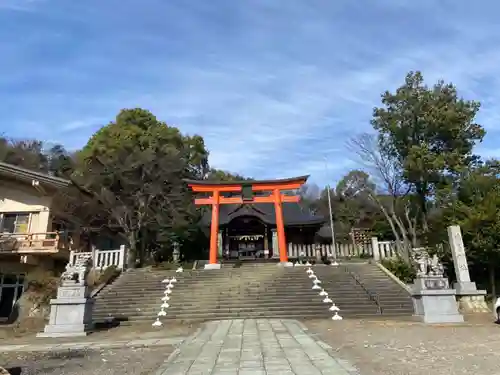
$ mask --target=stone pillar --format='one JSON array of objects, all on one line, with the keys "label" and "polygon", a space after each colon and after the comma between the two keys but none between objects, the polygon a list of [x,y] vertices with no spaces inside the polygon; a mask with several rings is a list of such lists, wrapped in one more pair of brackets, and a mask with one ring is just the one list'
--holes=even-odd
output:
[{"label": "stone pillar", "polygon": [[268,234],[268,229],[267,225],[264,224],[264,256],[265,258],[269,258],[269,251]]},{"label": "stone pillar", "polygon": [[225,238],[224,249],[225,255],[229,257],[229,242],[230,240],[228,227],[226,227],[225,230]]},{"label": "stone pillar", "polygon": [[377,237],[371,237],[371,242],[373,257],[375,261],[379,262],[381,257],[380,255],[380,251]]},{"label": "stone pillar", "polygon": [[468,266],[467,259],[460,228],[458,225],[454,225],[447,228],[449,242],[452,254],[457,282],[453,286],[456,291],[457,299],[460,310],[468,313],[483,312],[490,312],[485,300],[486,291],[477,289],[476,283],[471,281]]},{"label": "stone pillar", "polygon": [[219,230],[218,235],[218,242],[217,244],[218,248],[218,257],[219,259],[223,257],[223,230]]},{"label": "stone pillar", "polygon": [[280,257],[279,251],[279,247],[277,233],[276,229],[272,229],[272,258],[275,259],[279,259]]}]

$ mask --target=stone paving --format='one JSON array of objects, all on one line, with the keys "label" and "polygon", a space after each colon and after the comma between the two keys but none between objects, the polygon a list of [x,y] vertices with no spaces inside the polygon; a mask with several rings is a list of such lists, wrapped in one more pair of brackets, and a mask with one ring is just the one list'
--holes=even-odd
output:
[{"label": "stone paving", "polygon": [[176,350],[169,357],[162,367],[157,371],[155,375],[300,375],[358,375],[359,373],[348,363],[331,355],[328,346],[312,338],[300,322],[292,320],[274,320],[244,320],[218,321],[207,323],[203,329],[186,341]]}]

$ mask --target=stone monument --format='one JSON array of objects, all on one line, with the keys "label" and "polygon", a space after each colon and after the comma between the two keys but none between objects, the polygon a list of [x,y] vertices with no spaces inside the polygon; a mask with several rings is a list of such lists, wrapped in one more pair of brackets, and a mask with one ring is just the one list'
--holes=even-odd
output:
[{"label": "stone monument", "polygon": [[173,254],[172,252],[173,257],[173,261],[176,265],[177,264],[180,262],[180,246],[178,242],[175,242],[173,245]]},{"label": "stone monument", "polygon": [[85,336],[90,332],[93,327],[92,320],[92,313],[94,301],[90,296],[90,289],[86,282],[87,276],[91,268],[92,264],[91,256],[77,257],[74,265],[67,263],[65,272],[61,275],[61,283],[57,291],[57,298],[50,301],[50,313],[49,322],[45,327],[43,332],[37,334],[37,337],[68,337]]},{"label": "stone monument", "polygon": [[453,286],[456,291],[457,299],[460,310],[467,313],[490,312],[490,311],[485,300],[486,291],[477,289],[476,283],[471,281],[469,272],[467,259],[460,228],[457,224],[453,226],[449,226],[447,230],[455,271],[457,281]]},{"label": "stone monument", "polygon": [[416,317],[427,323],[457,323],[464,322],[464,318],[458,311],[456,300],[456,290],[450,289],[448,280],[444,275],[444,269],[436,254],[431,258],[425,249],[414,249],[414,259],[418,266],[417,276],[412,287],[412,295]]}]

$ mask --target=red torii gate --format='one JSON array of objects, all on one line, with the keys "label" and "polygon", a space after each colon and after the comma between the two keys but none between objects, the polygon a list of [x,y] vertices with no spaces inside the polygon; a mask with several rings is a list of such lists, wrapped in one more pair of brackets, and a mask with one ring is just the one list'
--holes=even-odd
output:
[{"label": "red torii gate", "polygon": [[[283,195],[282,191],[299,189],[307,180],[309,176],[306,176],[276,180],[250,181],[242,181],[220,182],[204,180],[184,180],[194,193],[212,193],[208,198],[195,198],[195,205],[211,205],[212,209],[210,239],[209,264],[217,264],[217,246],[219,223],[219,205],[224,204],[274,203],[275,208],[280,262],[288,262],[286,238],[285,235],[282,202],[300,202],[300,196],[296,195]],[[242,196],[230,197],[221,196],[221,193],[228,193],[226,192],[234,193],[243,192]],[[254,196],[254,192],[269,192],[269,195],[258,196]]]}]

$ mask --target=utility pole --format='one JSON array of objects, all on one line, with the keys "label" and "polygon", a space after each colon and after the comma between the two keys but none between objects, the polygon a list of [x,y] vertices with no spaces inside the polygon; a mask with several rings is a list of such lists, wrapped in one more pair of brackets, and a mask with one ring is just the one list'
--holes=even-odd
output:
[{"label": "utility pole", "polygon": [[[330,225],[331,233],[331,237],[333,253],[333,261],[332,265],[334,266],[338,266],[336,248],[335,237],[334,224],[332,208],[331,199],[331,189],[330,184],[327,184],[327,194],[329,211]],[[326,174],[328,177],[328,166],[327,159],[325,156],[325,168],[327,173]]]}]

